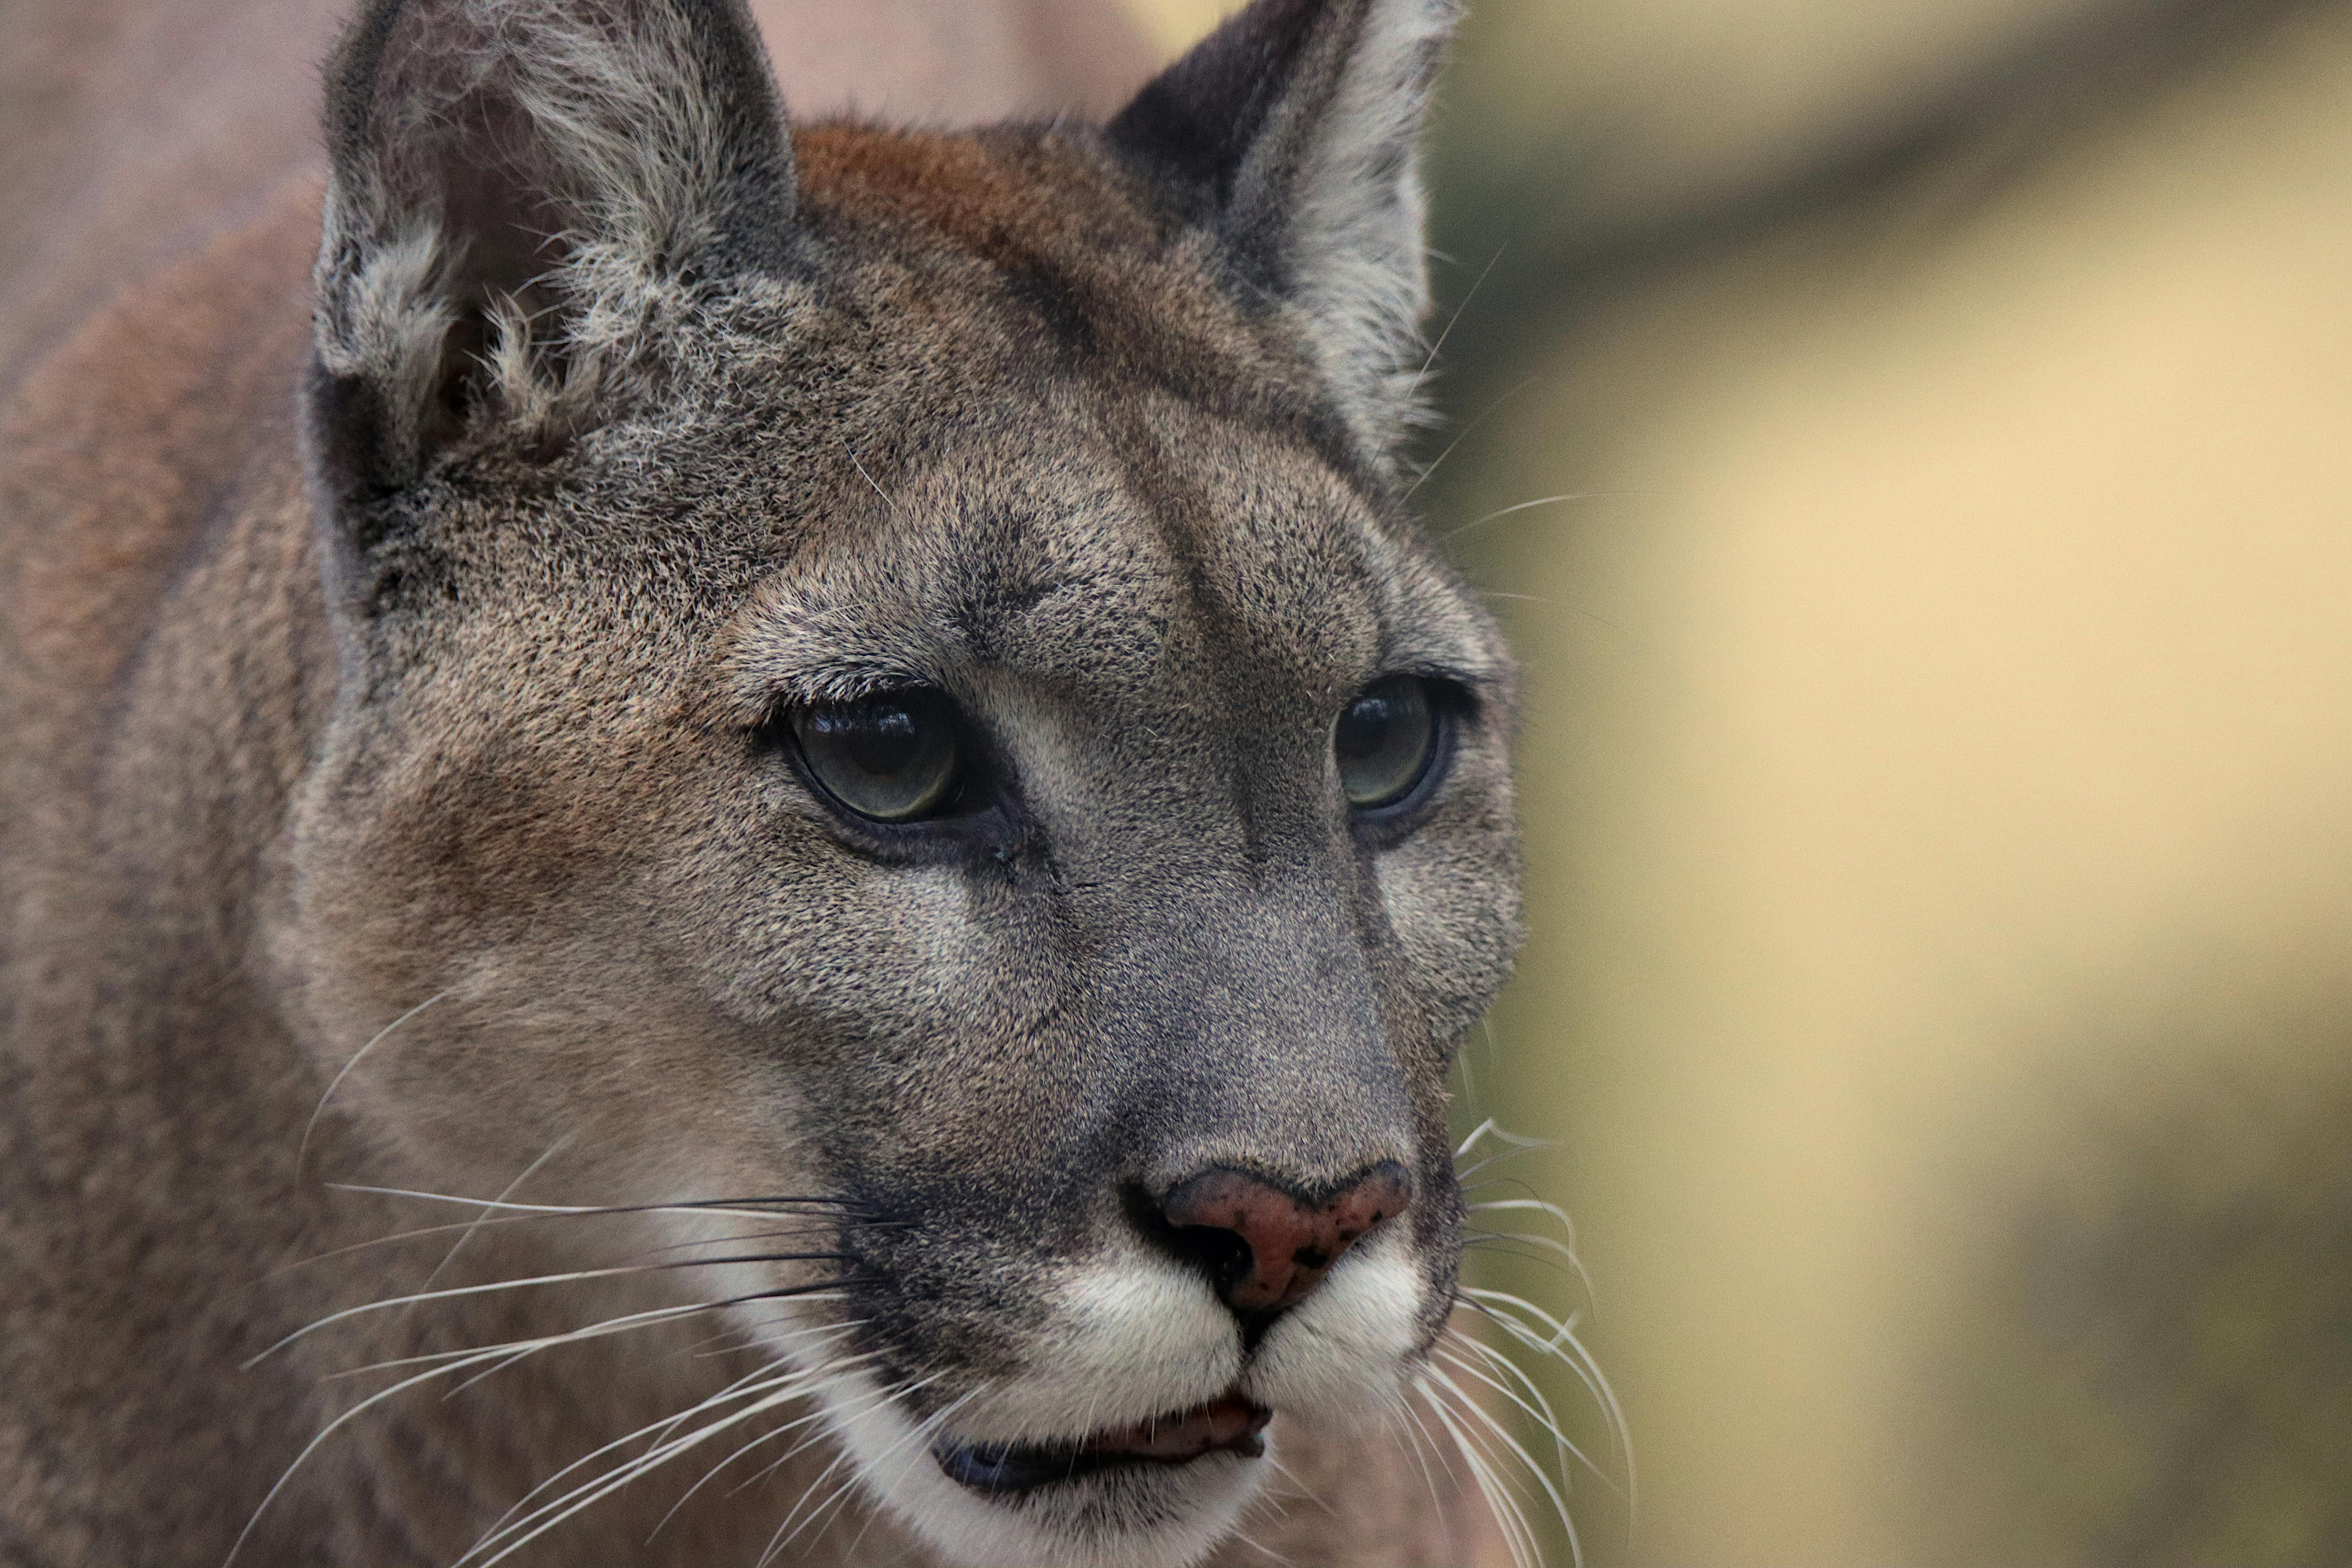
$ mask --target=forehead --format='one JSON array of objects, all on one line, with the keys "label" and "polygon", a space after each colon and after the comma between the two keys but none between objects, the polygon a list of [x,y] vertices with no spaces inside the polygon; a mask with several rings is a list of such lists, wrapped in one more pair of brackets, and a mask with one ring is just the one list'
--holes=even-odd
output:
[{"label": "forehead", "polygon": [[1073,401],[1045,407],[918,470],[844,498],[845,516],[767,584],[731,630],[731,663],[747,699],[786,693],[814,701],[908,681],[961,687],[983,669],[1068,694],[1182,683],[1203,668],[1245,671],[1260,687],[1327,706],[1384,670],[1408,667],[1481,679],[1496,661],[1489,626],[1455,580],[1314,456],[1158,397],[1107,419]]},{"label": "forehead", "polygon": [[1281,321],[1231,296],[1208,256],[1082,140],[1003,131],[942,138],[835,125],[796,136],[807,214],[850,268],[862,330],[879,332],[904,363],[888,398],[927,435],[886,442],[902,456],[856,473],[733,627],[730,656],[745,701],[821,700],[899,682],[961,688],[990,673],[1034,689],[1137,700],[1156,690],[1187,698],[1215,674],[1257,706],[1328,708],[1380,672],[1409,668],[1482,683],[1504,662],[1489,620],[1400,515],[1382,478],[1341,447],[1323,391]]},{"label": "forehead", "polygon": [[842,498],[845,516],[766,584],[732,629],[730,662],[745,701],[823,700],[900,683],[964,688],[992,675],[1073,699],[1130,701],[1158,690],[1177,698],[1240,675],[1253,704],[1328,709],[1381,672],[1407,668],[1481,683],[1500,670],[1500,654],[1487,617],[1421,542],[1305,446],[1202,412],[1164,393],[1136,394],[1114,406],[1078,385],[1008,405],[926,465]]}]

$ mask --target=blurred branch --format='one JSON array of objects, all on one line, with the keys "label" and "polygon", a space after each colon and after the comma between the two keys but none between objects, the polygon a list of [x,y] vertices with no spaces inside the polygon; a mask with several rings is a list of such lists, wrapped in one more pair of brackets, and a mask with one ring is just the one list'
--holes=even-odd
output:
[{"label": "blurred branch", "polygon": [[[1777,231],[1842,212],[1859,212],[1934,178],[1945,201],[1969,205],[1990,198],[2083,140],[2139,110],[2182,80],[2222,64],[2299,16],[2343,8],[2346,0],[2126,0],[2086,13],[2071,13],[2011,47],[1992,51],[1901,119],[1846,127],[1825,145],[1792,152],[1782,171],[1723,197],[1631,224],[1579,205],[1573,182],[1580,152],[1568,137],[1537,155],[1499,168],[1473,146],[1440,144],[1436,161],[1437,248],[1461,264],[1440,277],[1438,322],[1448,330],[1441,400],[1449,419],[1423,452],[1424,461],[1505,388],[1525,379],[1529,356],[1557,351],[1602,306],[1633,285],[1728,254]],[[1471,279],[1493,269],[1465,305]]]}]

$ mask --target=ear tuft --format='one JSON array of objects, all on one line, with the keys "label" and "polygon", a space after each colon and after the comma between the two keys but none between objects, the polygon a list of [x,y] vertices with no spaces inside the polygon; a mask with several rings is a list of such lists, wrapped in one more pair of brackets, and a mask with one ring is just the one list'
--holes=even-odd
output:
[{"label": "ear tuft", "polygon": [[690,308],[702,279],[782,266],[790,247],[794,196],[789,142],[753,25],[738,0],[372,0],[351,26],[330,64],[326,132],[331,168],[317,283],[316,347],[330,395],[320,417],[367,427],[326,430],[320,451],[341,456],[341,482],[380,491],[413,480],[438,448],[485,419],[543,438],[593,423],[612,397],[658,371],[660,329]]},{"label": "ear tuft", "polygon": [[1414,417],[1420,326],[1429,301],[1418,147],[1433,83],[1459,11],[1458,0],[1256,0],[1148,86],[1107,128],[1112,142],[1158,176],[1195,216],[1213,225],[1246,279],[1299,310],[1310,344],[1366,449],[1385,458]]}]

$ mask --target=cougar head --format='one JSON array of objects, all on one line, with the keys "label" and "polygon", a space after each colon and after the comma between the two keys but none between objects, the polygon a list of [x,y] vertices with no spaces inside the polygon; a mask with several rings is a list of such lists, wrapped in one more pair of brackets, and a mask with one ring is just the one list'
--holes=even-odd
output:
[{"label": "cougar head", "polygon": [[[1453,1307],[1462,1211],[1447,1138],[1447,1065],[1504,977],[1517,940],[1511,670],[1493,624],[1409,517],[1393,447],[1411,411],[1425,289],[1414,142],[1451,0],[1259,0],[1099,127],[1014,124],[951,135],[784,122],[753,29],[734,0],[370,0],[329,68],[329,190],[306,441],[341,665],[337,699],[287,850],[296,891],[280,937],[322,1075],[401,1020],[336,1100],[382,1158],[450,1190],[497,1192],[560,1145],[550,1201],[645,1205],[695,1266],[661,1276],[679,1301],[765,1336],[873,1499],[961,1563],[1187,1563],[1210,1549],[1259,1483],[1269,1412],[1308,1424],[1365,1421],[1391,1405]],[[786,1194],[824,1217],[823,1258],[724,1243]]]}]

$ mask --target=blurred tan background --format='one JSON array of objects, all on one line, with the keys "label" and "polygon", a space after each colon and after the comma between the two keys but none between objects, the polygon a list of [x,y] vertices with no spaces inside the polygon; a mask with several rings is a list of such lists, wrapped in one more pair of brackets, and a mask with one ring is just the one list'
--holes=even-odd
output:
[{"label": "blurred tan background", "polygon": [[[1529,673],[1523,777],[1533,932],[1518,979],[1469,1062],[1472,1110],[1558,1144],[1496,1169],[1570,1209],[1599,1299],[1507,1244],[1481,1249],[1480,1277],[1566,1307],[1620,1390],[1640,1463],[1639,1515],[1588,1475],[1574,1496],[1588,1561],[1614,1565],[2352,1563],[2352,7],[2274,0],[1476,0],[1445,90],[1433,159],[1447,424],[1423,449],[1430,523],[1507,617]],[[1221,5],[1129,2],[1169,52],[1213,24]],[[1605,1461],[1600,1425],[1563,1374],[1551,1391]]]}]

